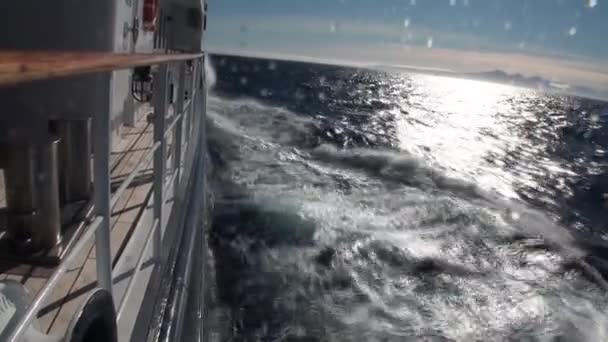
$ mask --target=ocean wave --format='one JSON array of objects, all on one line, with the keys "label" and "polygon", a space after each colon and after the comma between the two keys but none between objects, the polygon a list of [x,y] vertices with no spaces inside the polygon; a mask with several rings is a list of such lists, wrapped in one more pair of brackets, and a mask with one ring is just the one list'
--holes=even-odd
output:
[{"label": "ocean wave", "polygon": [[209,58],[205,58],[204,61],[204,65],[206,76],[206,83],[207,89],[211,89],[215,86],[217,79],[216,71],[215,70],[211,64]]},{"label": "ocean wave", "polygon": [[403,151],[374,150],[361,148],[347,149],[338,149],[329,145],[322,145],[312,151],[312,155],[320,160],[333,163],[340,163],[347,166],[365,171],[376,177],[381,177],[386,180],[427,189],[437,189],[453,191],[465,196],[474,197],[480,197],[482,193],[475,185],[466,181],[446,176],[442,171],[428,166],[420,159],[412,156]]},{"label": "ocean wave", "polygon": [[310,132],[314,125],[314,120],[297,114],[284,108],[268,106],[251,99],[243,99],[228,101],[222,100],[216,97],[210,97],[208,103],[209,107],[208,116],[219,128],[229,132],[258,142],[286,144],[295,147],[316,145],[317,138]]},{"label": "ocean wave", "polygon": [[442,341],[539,339],[543,337],[580,341],[604,340],[606,314],[599,309],[606,303],[603,261],[588,256],[603,253],[601,244],[584,243],[549,215],[522,202],[503,199],[494,194],[485,192],[472,183],[449,175],[447,171],[407,152],[385,149],[353,148],[341,149],[329,144],[316,145],[311,143],[316,121],[288,110],[245,99],[232,101],[211,98],[210,102],[211,136],[210,147],[223,165],[216,178],[216,214],[213,230],[216,255],[220,266],[218,282],[229,310],[234,339],[247,340],[262,336],[271,340],[412,340],[421,339]]},{"label": "ocean wave", "polygon": [[[313,120],[285,109],[266,105],[254,100],[244,99],[230,101],[212,97],[210,101],[210,109],[212,149],[219,149],[215,154],[220,159],[240,160],[239,168],[249,163],[258,166],[238,174],[251,180],[259,176],[267,178],[276,173],[293,176],[297,168],[296,177],[306,177],[290,183],[289,178],[277,179],[278,183],[290,184],[296,189],[312,178],[338,188],[372,184],[350,176],[345,171],[362,171],[367,177],[371,176],[378,179],[380,184],[388,181],[412,187],[424,191],[438,191],[469,202],[475,206],[488,208],[500,214],[501,230],[498,234],[515,241],[521,238],[542,238],[549,248],[557,248],[576,258],[584,257],[584,253],[577,246],[577,239],[552,217],[519,201],[505,199],[493,193],[484,190],[469,181],[447,175],[445,170],[437,166],[431,165],[429,161],[410,154],[405,151],[363,148],[341,149],[327,143],[310,149],[301,148],[301,141],[310,139]],[[443,222],[461,220],[469,223],[480,224],[475,218],[482,212],[474,213],[458,212],[452,217],[450,207],[440,205],[441,201],[436,198],[430,202],[437,206],[437,218],[426,218]],[[488,225],[497,224],[496,217],[487,218]]]},{"label": "ocean wave", "polygon": [[[338,188],[349,188],[353,185],[372,184],[368,181],[363,182],[347,175],[344,170],[360,171],[379,180],[379,184],[386,181],[413,187],[422,191],[440,191],[468,202],[476,201],[475,206],[489,208],[498,213],[503,221],[501,234],[507,239],[518,240],[518,237],[544,239],[551,248],[560,248],[573,257],[583,257],[583,253],[575,247],[576,240],[571,233],[546,214],[519,201],[503,199],[496,194],[485,191],[467,180],[448,176],[442,168],[432,165],[426,160],[403,151],[380,149],[359,148],[341,149],[329,144],[325,144],[309,149],[302,149],[300,142],[309,138],[312,120],[282,108],[272,107],[250,99],[233,100],[229,101],[211,97],[209,117],[213,128],[210,133],[212,149],[219,149],[215,154],[220,159],[240,160],[239,168],[249,163],[258,166],[239,175],[253,179],[259,176],[267,178],[276,173],[294,175],[290,169],[306,169],[310,175],[304,179],[294,179],[292,186],[296,188],[304,184],[311,178],[325,176],[325,180],[316,180]],[[452,217],[450,207],[439,205],[440,201],[436,199],[430,202],[437,204],[436,218],[426,218],[443,222],[458,220],[479,224],[475,219],[480,212],[472,216],[465,212],[458,212]],[[295,177],[306,177],[305,172],[298,171]],[[290,184],[289,177],[276,182]],[[496,224],[493,217],[485,221]]]}]

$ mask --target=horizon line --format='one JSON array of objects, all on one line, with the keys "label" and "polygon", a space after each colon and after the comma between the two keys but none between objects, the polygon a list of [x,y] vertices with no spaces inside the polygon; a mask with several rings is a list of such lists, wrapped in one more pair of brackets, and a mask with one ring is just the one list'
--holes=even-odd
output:
[{"label": "horizon line", "polygon": [[526,75],[522,73],[516,73],[509,72],[497,67],[473,72],[462,72],[445,68],[422,66],[407,64],[384,63],[374,62],[361,62],[343,59],[316,57],[294,54],[272,52],[268,53],[248,50],[218,49],[206,49],[210,55],[222,55],[236,57],[253,58],[292,62],[298,62],[345,67],[365,68],[370,70],[385,71],[390,71],[388,69],[403,69],[399,72],[407,72],[407,73],[468,79],[474,81],[479,81],[481,80],[473,78],[477,75],[481,75],[494,72],[501,72],[508,76],[522,76],[526,78],[531,78],[536,77],[551,85],[551,89],[540,89],[534,88],[528,85],[508,83],[497,79],[484,79],[481,81],[523,88],[552,94],[581,97],[599,101],[608,102],[608,92],[596,91],[598,93],[593,93],[577,91],[575,88],[580,86],[571,87],[570,84],[562,84],[558,83],[559,87],[552,86],[557,83],[538,75]]}]

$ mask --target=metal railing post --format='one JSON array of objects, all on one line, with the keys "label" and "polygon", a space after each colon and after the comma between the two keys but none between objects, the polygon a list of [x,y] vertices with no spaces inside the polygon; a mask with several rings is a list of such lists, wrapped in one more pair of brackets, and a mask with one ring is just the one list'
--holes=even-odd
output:
[{"label": "metal railing post", "polygon": [[197,118],[199,127],[199,132],[198,136],[201,141],[204,141],[203,137],[206,126],[205,118],[206,114],[206,100],[205,75],[206,71],[204,67],[205,57],[203,56],[200,60],[201,70],[197,74],[197,79],[196,83],[197,91],[197,101],[199,101],[198,114]]},{"label": "metal railing post", "polygon": [[165,132],[165,123],[168,106],[168,98],[169,66],[166,64],[160,65],[154,79],[154,92],[153,96],[154,106],[154,139],[155,143],[160,142],[160,147],[155,151],[154,158],[154,207],[153,209],[154,217],[159,223],[159,227],[154,233],[154,255],[157,262],[162,257],[161,252],[162,248],[161,233],[161,228],[163,224],[162,216],[163,202],[163,188],[165,178],[166,156],[166,143],[164,138]]},{"label": "metal railing post", "polygon": [[175,129],[174,142],[175,146],[174,165],[174,192],[176,192],[180,183],[181,175],[182,148],[183,140],[182,127],[183,129],[182,121],[185,114],[184,111],[184,104],[185,100],[184,97],[185,93],[186,75],[186,62],[180,62],[179,67],[178,89],[177,94],[178,97],[177,102],[177,115],[181,115],[181,117],[176,124]]},{"label": "metal railing post", "polygon": [[[202,108],[201,115],[203,123],[202,124],[203,129],[202,134],[205,134],[207,125],[206,126],[207,112],[207,102],[208,98],[207,83],[207,78],[206,69],[204,68],[205,60],[208,56],[204,54],[201,58],[201,65],[203,65],[203,68],[201,72],[202,82],[202,87],[199,91],[201,92],[202,102]],[[205,135],[203,140],[206,141],[206,137]]]},{"label": "metal railing post", "polygon": [[[132,96],[128,96],[126,100],[126,103],[124,115],[124,125],[130,127],[135,127],[135,108],[136,108],[135,104],[134,99]],[[129,84],[132,84],[132,80],[134,76],[133,72],[129,70]]]},{"label": "metal railing post", "polygon": [[112,73],[107,73],[102,76],[106,82],[107,88],[103,90],[107,92],[107,101],[103,101],[104,105],[94,117],[94,189],[95,209],[97,216],[102,217],[102,222],[96,232],[96,266],[98,286],[112,293],[112,265],[110,245],[110,179],[111,173],[110,169],[111,129],[111,113],[112,93],[111,89],[112,77]]},{"label": "metal railing post", "polygon": [[200,140],[200,147],[203,151],[201,154],[203,159],[202,163],[203,173],[203,190],[202,203],[205,213],[207,210],[208,203],[207,205],[208,198],[206,194],[207,192],[207,158],[206,158],[208,149],[207,140],[207,106],[208,96],[207,77],[206,70],[204,67],[205,58],[209,56],[205,54],[201,59],[203,67],[201,74],[203,78],[203,86],[200,90],[202,99],[202,109],[200,114],[202,123],[201,126],[201,130],[199,134]]},{"label": "metal railing post", "polygon": [[198,112],[199,107],[198,102],[199,91],[198,88],[198,74],[201,69],[200,61],[198,59],[194,61],[194,71],[192,74],[192,114],[190,120],[190,135],[194,134],[194,124],[196,121],[196,115]]},{"label": "metal railing post", "polygon": [[190,82],[191,89],[190,93],[191,103],[189,107],[190,112],[189,117],[187,121],[187,126],[186,130],[189,140],[189,146],[192,146],[191,142],[193,122],[197,107],[196,103],[196,99],[197,93],[196,84],[198,65],[198,60],[192,60],[193,65],[192,74]]}]

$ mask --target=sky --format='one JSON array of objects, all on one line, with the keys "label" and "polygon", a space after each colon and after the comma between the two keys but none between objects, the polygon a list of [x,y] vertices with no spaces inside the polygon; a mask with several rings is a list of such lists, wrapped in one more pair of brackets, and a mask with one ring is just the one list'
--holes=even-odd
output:
[{"label": "sky", "polygon": [[435,68],[460,72],[472,72],[498,70],[530,76],[539,76],[557,82],[589,87],[608,92],[608,0],[298,0],[209,0],[207,47],[211,52],[329,62],[344,64],[360,64],[380,66],[404,66],[420,68]]}]

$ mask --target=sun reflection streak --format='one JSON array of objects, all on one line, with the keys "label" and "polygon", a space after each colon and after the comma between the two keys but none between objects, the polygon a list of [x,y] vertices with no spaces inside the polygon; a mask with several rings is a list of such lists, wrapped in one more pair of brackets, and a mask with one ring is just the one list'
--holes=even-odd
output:
[{"label": "sun reflection streak", "polygon": [[[535,94],[532,90],[482,81],[424,75],[412,77],[414,91],[406,101],[408,105],[408,114],[399,118],[397,125],[397,135],[402,149],[427,158],[453,176],[472,180],[481,188],[487,191],[495,191],[508,198],[518,198],[515,184],[533,187],[535,183],[532,175],[543,176],[548,170],[555,174],[567,171],[549,159],[535,161],[544,164],[542,170],[533,165],[504,165],[510,151],[520,149],[519,154],[533,160],[546,146],[542,143],[532,144],[521,137],[513,128],[513,121],[532,121],[537,120],[534,114],[521,109],[516,104]],[[517,170],[523,166],[527,170]]]}]

